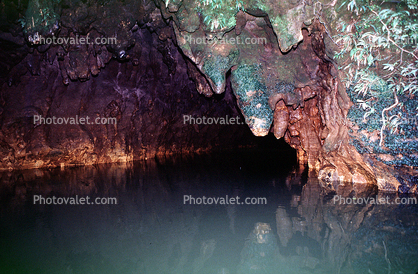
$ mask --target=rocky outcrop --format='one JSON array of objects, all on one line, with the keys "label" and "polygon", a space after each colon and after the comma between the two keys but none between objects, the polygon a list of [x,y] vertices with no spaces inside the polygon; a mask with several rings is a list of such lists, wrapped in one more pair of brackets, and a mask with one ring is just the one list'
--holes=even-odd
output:
[{"label": "rocky outcrop", "polygon": [[[186,61],[169,38],[145,28],[137,30],[133,36],[136,46],[126,53],[130,56],[124,63],[112,58],[112,54],[105,48],[94,58],[103,65],[98,67],[88,60],[95,52],[80,51],[76,48],[68,48],[66,54],[61,46],[52,47],[44,53],[36,49],[25,57],[7,76],[1,87],[0,140],[0,170],[57,167],[138,160],[177,154],[197,153],[216,149],[250,145],[254,140],[244,124],[239,112],[230,93],[213,99],[208,99],[196,93],[192,74],[189,78]],[[202,118],[203,116],[217,118],[234,117],[234,124],[208,124],[187,122],[185,118]],[[104,119],[105,124],[96,124],[96,118]],[[81,123],[80,119],[88,118],[91,124]],[[62,120],[71,118],[77,120],[73,122]],[[64,55],[62,61],[59,52],[62,51]],[[54,117],[58,124],[51,123]]]},{"label": "rocky outcrop", "polygon": [[[226,75],[231,74],[232,87],[239,106],[251,131],[257,136],[265,136],[272,130],[277,138],[284,137],[287,143],[297,150],[300,163],[308,165],[312,176],[319,177],[325,188],[335,189],[340,185],[351,184],[354,190],[367,189],[371,186],[387,191],[400,191],[401,187],[414,191],[398,182],[397,178],[385,171],[378,162],[369,160],[375,157],[358,150],[353,141],[357,135],[353,131],[347,116],[353,104],[346,91],[341,79],[341,74],[333,58],[338,48],[332,38],[336,30],[329,27],[336,27],[337,1],[327,3],[298,1],[278,3],[238,2],[234,13],[225,7],[232,3],[222,3],[215,5],[215,1],[204,2],[200,4],[195,4],[184,1],[180,10],[161,7],[165,18],[173,18],[178,43],[185,55],[193,61],[205,76],[214,93],[223,93],[226,81]],[[194,13],[203,18],[203,22],[198,23],[185,20],[183,10],[187,10],[187,18],[194,18]],[[221,8],[230,12],[217,15],[209,9]]]},{"label": "rocky outcrop", "polygon": [[[383,147],[370,153],[367,149],[371,144],[358,136],[363,134],[356,121],[351,120],[355,111],[354,98],[342,83],[342,74],[333,58],[338,47],[332,37],[349,16],[346,10],[336,8],[341,1],[320,2],[306,1],[263,2],[255,0],[241,1],[130,1],[81,2],[68,0],[60,3],[33,0],[26,6],[11,4],[3,9],[2,16],[6,18],[3,28],[14,35],[2,34],[2,39],[19,46],[19,62],[3,61],[10,69],[2,75],[8,85],[17,84],[27,70],[33,75],[52,73],[51,67],[55,68],[51,78],[60,80],[77,97],[78,87],[94,92],[101,89],[108,75],[119,100],[111,97],[97,113],[128,121],[122,102],[127,98],[140,98],[129,103],[131,116],[129,130],[137,131],[137,122],[164,116],[156,128],[173,126],[171,115],[178,118],[178,114],[166,99],[169,93],[158,91],[158,96],[150,96],[138,89],[137,78],[152,71],[153,78],[140,78],[147,83],[147,89],[171,89],[171,84],[157,85],[154,79],[165,79],[166,83],[181,81],[176,76],[180,70],[184,74],[186,69],[198,92],[208,97],[221,94],[230,86],[236,98],[226,95],[228,107],[235,99],[247,125],[255,136],[264,136],[272,132],[278,139],[283,137],[297,152],[300,164],[309,166],[310,176],[320,178],[323,187],[332,190],[349,185],[355,192],[364,192],[376,187],[386,191],[416,192],[415,175],[415,171],[402,175],[396,165],[415,165],[413,152],[400,148],[386,152]],[[105,39],[105,44],[85,44],[41,45],[40,37],[68,40]],[[44,106],[34,105],[27,115],[63,113],[70,110],[53,111],[55,104],[49,100]],[[3,136],[5,155],[27,146],[24,140],[10,146],[12,141]],[[119,143],[129,143],[127,151],[142,142],[136,136],[132,142],[123,134],[110,133],[119,137]],[[148,108],[167,109],[162,115],[150,115],[141,104]],[[77,107],[80,113],[91,112],[84,99]],[[16,8],[20,13],[10,16],[4,15],[7,8]],[[95,136],[89,133],[90,129],[80,129],[87,135],[86,139],[94,140]],[[178,90],[188,89],[190,84],[183,81]],[[155,141],[150,141],[154,150],[165,145],[155,145]],[[176,102],[183,102],[184,95],[178,95]],[[369,130],[364,136],[377,135]],[[117,161],[118,157],[110,157],[109,161]],[[88,145],[89,156],[94,150]],[[123,152],[121,157],[132,160]],[[158,55],[161,61],[152,63]],[[107,134],[118,129],[106,129]],[[30,166],[44,166],[40,162]],[[43,83],[44,88],[51,88],[47,83]],[[151,99],[152,103],[146,104],[145,99]],[[8,125],[3,132],[10,132]],[[16,26],[19,17],[21,26]],[[121,78],[128,86],[120,83]]]},{"label": "rocky outcrop", "polygon": [[[236,13],[237,27],[234,32],[227,29],[212,30],[208,31],[204,24],[198,29],[188,30],[181,20],[174,26],[178,42],[184,53],[201,69],[215,93],[223,93],[227,73],[231,70],[231,83],[240,108],[249,127],[255,136],[265,136],[272,130],[277,138],[284,137],[289,144],[298,151],[299,162],[308,164],[313,176],[318,176],[324,183],[324,187],[329,187],[328,182],[349,182],[355,188],[365,184],[378,185],[372,169],[348,142],[348,128],[344,121],[350,106],[350,101],[339,81],[338,72],[326,52],[324,38],[327,34],[325,23],[305,12],[299,20],[283,21],[293,27],[277,26],[280,17],[272,17],[252,16],[250,11]],[[255,37],[264,43],[232,43],[229,41],[250,41]],[[286,6],[290,13],[301,10],[301,6],[290,8]],[[209,46],[198,43],[199,39],[213,44]],[[298,48],[285,54],[282,52],[289,51],[292,45]],[[294,32],[296,24],[300,24],[298,31]],[[313,7],[306,5],[306,9]],[[174,17],[177,13],[172,12]]]}]

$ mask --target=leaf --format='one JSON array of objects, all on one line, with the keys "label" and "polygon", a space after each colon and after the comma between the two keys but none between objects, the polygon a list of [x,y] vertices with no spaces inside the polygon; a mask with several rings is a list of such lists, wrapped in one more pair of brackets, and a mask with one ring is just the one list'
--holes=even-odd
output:
[{"label": "leaf", "polygon": [[394,66],[396,65],[392,64],[383,64],[383,69],[386,70],[393,71],[394,70]]},{"label": "leaf", "polygon": [[350,52],[350,57],[353,58],[353,57],[356,53],[358,50],[357,48],[353,48]]},{"label": "leaf", "polygon": [[374,60],[373,56],[370,54],[367,58],[368,67],[369,66],[371,66],[373,64]]}]

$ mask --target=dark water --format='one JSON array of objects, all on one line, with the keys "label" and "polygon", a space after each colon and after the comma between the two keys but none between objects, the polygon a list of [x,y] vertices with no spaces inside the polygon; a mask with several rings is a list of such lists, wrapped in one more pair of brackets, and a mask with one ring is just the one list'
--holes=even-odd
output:
[{"label": "dark water", "polygon": [[[1,174],[0,273],[214,273],[416,273],[418,269],[418,209],[416,205],[335,205],[328,194],[322,192],[316,180],[308,179],[294,168],[294,158],[273,153],[247,151],[239,153],[232,152],[215,155],[168,160],[164,162],[150,161],[133,165],[107,165],[91,167],[27,171]],[[34,195],[45,197],[88,197],[92,200],[98,197],[116,197],[117,205],[46,205],[34,204]],[[217,198],[240,197],[241,203],[248,197],[265,199],[268,204],[236,205],[229,204],[193,205],[184,203],[184,196]]]}]

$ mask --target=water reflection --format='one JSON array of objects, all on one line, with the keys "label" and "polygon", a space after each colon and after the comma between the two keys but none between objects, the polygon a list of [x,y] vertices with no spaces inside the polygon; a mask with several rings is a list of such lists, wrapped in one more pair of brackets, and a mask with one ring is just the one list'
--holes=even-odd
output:
[{"label": "water reflection", "polygon": [[[0,174],[1,181],[0,267],[2,273],[228,273],[413,273],[418,272],[418,232],[417,228],[418,210],[417,205],[346,205],[334,204],[331,193],[324,193],[315,179],[304,179],[303,173],[282,162],[274,161],[267,156],[249,153],[238,155],[228,154],[215,157],[200,157],[188,159],[176,159],[165,162],[150,162],[134,165],[114,165],[45,171],[39,170]],[[82,196],[99,197],[117,197],[118,205],[33,205],[33,195],[64,197]],[[192,205],[183,203],[184,195],[215,197],[265,197],[269,203],[257,205]]]}]

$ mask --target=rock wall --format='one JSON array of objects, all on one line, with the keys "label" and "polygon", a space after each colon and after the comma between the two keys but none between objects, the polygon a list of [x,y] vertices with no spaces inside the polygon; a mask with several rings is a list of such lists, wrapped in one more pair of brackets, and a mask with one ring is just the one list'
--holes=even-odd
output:
[{"label": "rock wall", "polygon": [[[347,117],[353,110],[353,97],[349,97],[342,82],[342,72],[333,58],[338,48],[333,38],[341,24],[350,20],[350,12],[339,8],[343,1],[300,1],[266,2],[254,0],[242,1],[203,1],[175,0],[138,2],[134,1],[67,1],[63,2],[47,1],[33,1],[21,4],[11,2],[3,8],[4,28],[9,31],[1,35],[5,41],[19,45],[21,50],[13,51],[21,62],[4,61],[11,71],[6,71],[8,85],[16,84],[27,69],[33,75],[39,75],[46,66],[59,67],[60,73],[50,76],[66,85],[75,98],[86,98],[76,106],[80,113],[88,113],[84,104],[98,99],[81,94],[74,95],[79,86],[94,92],[111,88],[119,95],[102,106],[106,111],[97,112],[127,119],[122,113],[124,98],[135,98],[128,112],[141,118],[131,120],[129,127],[136,129],[144,125],[135,125],[149,114],[149,119],[166,115],[168,120],[179,115],[167,99],[171,85],[163,85],[155,79],[166,79],[162,82],[182,81],[174,75],[180,71],[185,75],[186,68],[198,91],[208,97],[221,94],[231,86],[235,99],[227,92],[226,101],[219,103],[231,105],[236,100],[245,122],[255,136],[264,136],[271,132],[279,139],[283,137],[297,151],[299,162],[309,167],[310,175],[321,179],[323,187],[336,190],[342,185],[350,185],[358,194],[373,188],[389,191],[417,192],[414,180],[416,173],[413,169],[405,173],[405,168],[395,170],[393,161],[383,161],[373,153],[366,152],[368,144],[362,143],[363,151],[357,141],[359,133]],[[70,45],[56,46],[42,45],[41,37],[59,37],[63,39],[96,38],[116,38],[115,43],[105,45]],[[136,133],[107,138],[111,148],[117,138],[121,144],[135,135],[133,141],[127,141],[129,152],[143,137]],[[138,78],[148,83],[147,89],[158,90],[158,95],[147,97],[138,86]],[[145,108],[166,108],[166,113],[151,115],[140,106],[147,100],[151,102]],[[146,150],[163,151],[167,145],[155,145],[155,137],[152,141],[146,142]],[[50,102],[52,110],[36,106],[43,113],[65,113],[70,110],[54,111],[55,103]],[[179,134],[179,127],[157,118],[158,126],[164,128],[166,123]],[[108,161],[133,157],[118,152]],[[176,101],[189,105],[184,100],[190,93],[178,94]],[[185,79],[177,90],[193,89]],[[94,135],[88,134],[89,130],[81,129],[94,143]],[[10,15],[5,11],[15,8],[20,12]],[[194,100],[183,114],[196,106]],[[106,128],[107,135],[119,130]],[[163,62],[153,62],[156,56],[161,57]],[[154,77],[138,77],[150,72]],[[199,104],[205,99],[195,98]],[[116,145],[119,152],[124,145]],[[100,140],[96,147],[103,147]],[[171,135],[163,137],[171,140]]]},{"label": "rock wall", "polygon": [[[332,187],[332,182],[350,183],[357,192],[369,185],[377,186],[377,181],[372,167],[363,161],[361,156],[349,142],[345,119],[351,103],[339,79],[338,72],[332,60],[332,54],[326,50],[325,41],[328,34],[326,27],[319,16],[312,13],[313,4],[299,2],[296,6],[290,4],[283,7],[276,7],[279,3],[270,3],[266,6],[259,6],[258,13],[248,5],[236,12],[236,29],[226,27],[212,28],[204,23],[191,29],[187,21],[182,20],[182,12],[162,9],[165,18],[174,17],[177,40],[185,55],[189,57],[206,76],[210,85],[215,93],[223,92],[226,81],[226,76],[230,70],[232,87],[246,122],[255,136],[265,136],[272,130],[277,138],[285,137],[286,142],[298,151],[299,162],[308,164],[312,176],[320,177],[325,187]],[[293,14],[297,10],[301,11],[299,15],[287,16],[283,14]],[[187,10],[189,2],[183,2],[183,8]],[[212,44],[198,43],[200,39]],[[233,43],[229,41],[244,41],[244,43]],[[271,11],[281,11],[281,16]],[[269,16],[262,15],[261,11],[265,12]],[[204,3],[203,11],[208,7]],[[284,24],[277,25],[278,20]],[[286,16],[293,20],[285,20]],[[385,182],[390,180],[384,177]]]},{"label": "rock wall", "polygon": [[[182,153],[193,153],[217,149],[252,145],[255,139],[245,125],[235,104],[232,92],[211,98],[200,96],[196,91],[196,75],[188,74],[188,68],[193,69],[193,64],[185,60],[170,37],[174,34],[170,28],[161,28],[156,24],[130,29],[130,36],[134,45],[127,50],[125,58],[119,58],[111,48],[67,47],[53,44],[46,49],[39,46],[32,48],[24,41],[23,34],[14,37],[8,33],[2,33],[2,39],[27,51],[18,63],[2,74],[0,114],[0,169],[15,169],[81,165],[111,162],[123,162]],[[234,119],[234,125],[220,121],[216,124],[191,124],[187,119],[205,117],[213,118]],[[46,118],[90,118],[90,124],[75,123],[47,124],[48,120],[40,121]],[[60,38],[71,34],[72,27],[61,26]],[[105,124],[94,124],[96,118],[107,119]],[[94,28],[84,36],[98,33]],[[14,62],[4,57],[3,62]],[[165,23],[158,21],[166,27]]]},{"label": "rock wall", "polygon": [[[341,8],[343,1],[335,1],[324,3],[318,1],[268,2],[252,1],[238,2],[221,2],[213,1],[193,3],[181,0],[182,6],[178,2],[175,9],[169,4],[161,7],[165,18],[173,18],[178,42],[185,55],[189,57],[205,75],[215,94],[223,92],[227,75],[231,72],[231,82],[239,106],[249,127],[255,136],[265,136],[272,130],[277,138],[283,137],[297,151],[300,164],[307,163],[312,176],[320,178],[324,187],[334,190],[340,185],[350,184],[355,192],[363,192],[371,186],[387,191],[416,192],[416,188],[410,182],[417,175],[415,171],[404,174],[384,164],[394,164],[375,156],[376,151],[369,153],[360,150],[355,142],[362,134],[355,130],[359,121],[352,122],[347,116],[353,104],[343,84],[343,72],[337,66],[350,62],[347,58],[338,63],[333,57],[340,49],[333,39],[342,25],[349,23],[351,12]],[[384,158],[392,158],[396,150],[381,151]],[[414,152],[396,149],[402,159],[402,153],[407,153],[409,158],[414,158]],[[201,22],[184,20],[187,11],[187,18],[201,17]],[[220,9],[228,12],[217,14],[210,9]],[[233,11],[227,8],[235,3],[237,8]],[[416,141],[416,134],[412,133],[410,137]],[[239,41],[251,41],[251,43],[239,43]],[[368,144],[363,144],[367,151]],[[408,161],[409,166],[414,161]]]}]

